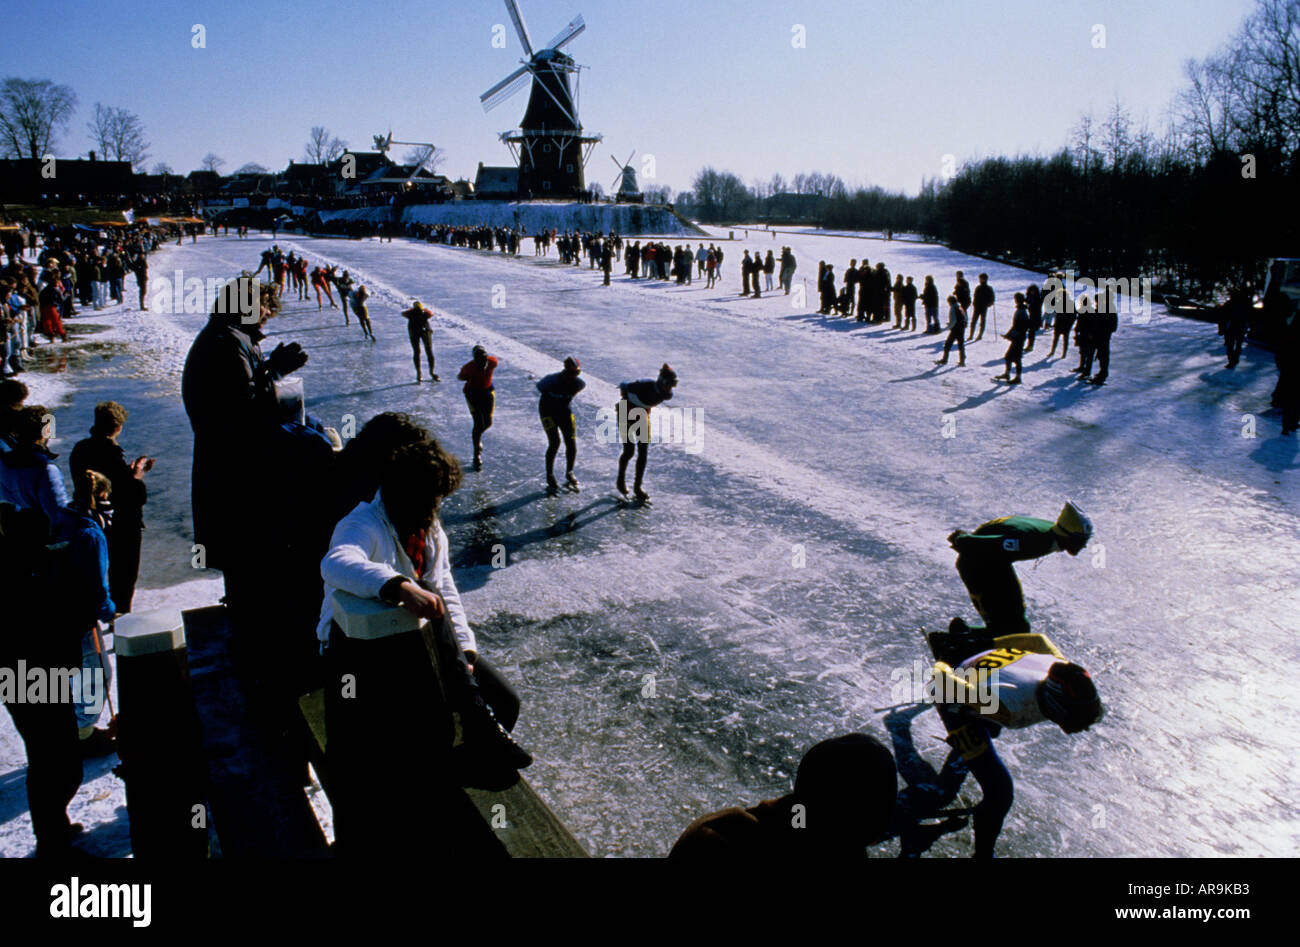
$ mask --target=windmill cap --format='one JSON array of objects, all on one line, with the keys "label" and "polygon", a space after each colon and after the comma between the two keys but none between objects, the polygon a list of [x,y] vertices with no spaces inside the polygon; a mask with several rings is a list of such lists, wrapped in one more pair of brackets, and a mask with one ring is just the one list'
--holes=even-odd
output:
[{"label": "windmill cap", "polygon": [[1093,534],[1093,525],[1090,519],[1078,509],[1072,501],[1067,501],[1053,526],[1053,531],[1064,536],[1081,536],[1086,542]]}]

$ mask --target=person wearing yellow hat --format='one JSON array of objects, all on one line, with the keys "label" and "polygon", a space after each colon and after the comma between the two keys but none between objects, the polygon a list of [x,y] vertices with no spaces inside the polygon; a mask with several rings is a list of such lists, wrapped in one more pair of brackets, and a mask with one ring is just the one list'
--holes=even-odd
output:
[{"label": "person wearing yellow hat", "polygon": [[[956,568],[989,634],[996,636],[1029,633],[1022,588],[1012,563],[1040,557],[1063,550],[1075,557],[1085,547],[1093,532],[1092,523],[1073,502],[1067,502],[1055,522],[1021,515],[1001,517],[985,523],[972,532],[957,530],[948,536],[949,543],[957,552]],[[959,618],[953,622],[959,629],[969,627]]]}]

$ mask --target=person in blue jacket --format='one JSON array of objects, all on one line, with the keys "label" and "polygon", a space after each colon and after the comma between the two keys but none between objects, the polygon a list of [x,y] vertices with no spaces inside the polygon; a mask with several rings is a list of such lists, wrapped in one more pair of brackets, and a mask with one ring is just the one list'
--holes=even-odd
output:
[{"label": "person in blue jacket", "polygon": [[[63,558],[65,573],[60,576],[63,595],[59,621],[67,623],[66,632],[81,639],[83,693],[77,703],[77,718],[82,757],[102,756],[115,750],[114,742],[107,731],[94,726],[103,708],[103,697],[111,682],[111,668],[103,656],[96,623],[111,623],[116,616],[116,606],[110,595],[108,547],[105,529],[111,518],[111,484],[107,477],[97,471],[83,470],[74,482],[74,499],[60,511],[54,527],[54,541],[68,544]],[[83,685],[94,676],[100,681],[92,690]]]},{"label": "person in blue jacket", "polygon": [[44,406],[33,405],[21,408],[13,414],[11,425],[12,449],[0,452],[0,500],[8,501],[19,509],[36,508],[44,514],[52,528],[57,523],[62,509],[69,501],[62,474],[56,462],[58,455],[49,450],[48,443],[50,413]]}]

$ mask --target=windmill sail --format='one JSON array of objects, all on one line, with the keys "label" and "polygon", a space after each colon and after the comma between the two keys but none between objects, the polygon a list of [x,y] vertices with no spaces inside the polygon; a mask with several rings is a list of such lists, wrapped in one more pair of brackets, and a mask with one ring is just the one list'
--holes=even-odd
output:
[{"label": "windmill sail", "polygon": [[532,57],[534,52],[524,19],[516,0],[505,0],[505,5],[514,25],[516,32],[519,37],[525,56]]},{"label": "windmill sail", "polygon": [[480,99],[485,112],[490,111],[521,89],[527,82],[531,73],[531,66],[526,64],[522,66],[510,75],[493,86],[481,95]]},{"label": "windmill sail", "polygon": [[554,36],[545,48],[557,50],[585,30],[585,23],[582,16],[578,15],[562,30]]}]

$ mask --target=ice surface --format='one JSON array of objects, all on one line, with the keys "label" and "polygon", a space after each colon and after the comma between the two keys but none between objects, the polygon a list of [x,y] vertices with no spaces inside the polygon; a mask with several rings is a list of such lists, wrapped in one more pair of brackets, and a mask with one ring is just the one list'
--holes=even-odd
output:
[{"label": "ice surface", "polygon": [[[725,243],[724,278],[717,289],[625,280],[602,287],[599,272],[534,257],[528,241],[518,258],[416,243],[279,237],[279,245],[346,268],[372,291],[373,346],[334,311],[289,299],[267,345],[298,339],[312,356],[303,370],[308,411],[335,427],[387,410],[411,411],[467,459],[471,421],[454,376],[476,342],[498,357],[496,425],[485,435],[485,463],[444,509],[458,583],[481,647],[515,682],[525,702],[518,737],[538,757],[528,776],[594,855],[660,855],[697,814],[785,793],[801,754],[818,739],[855,729],[887,735],[884,712],[924,651],[920,632],[974,612],[954,571],[946,534],[1010,512],[1053,517],[1068,496],[1092,516],[1098,535],[1081,557],[1056,556],[1020,568],[1032,623],[1094,674],[1110,712],[1096,730],[1072,738],[1047,727],[1002,735],[998,744],[1016,779],[1016,801],[998,849],[1002,855],[1296,855],[1295,699],[1284,670],[1296,659],[1300,604],[1296,439],[1279,438],[1277,414],[1265,413],[1276,372],[1270,355],[1250,346],[1236,372],[1227,372],[1214,326],[1156,313],[1142,326],[1122,316],[1107,386],[1077,384],[1040,338],[1018,390],[993,385],[1005,345],[990,326],[962,369],[932,365],[943,339],[815,315],[815,264],[865,257],[948,292],[955,269],[989,273],[998,296],[997,329],[1007,331],[1011,293],[1042,277],[919,242],[750,230],[750,240]],[[177,392],[185,350],[204,318],[113,311],[74,319],[110,348],[70,359],[57,414],[62,452],[87,428],[94,401],[113,395],[132,411],[123,443],[161,458],[152,475],[140,607],[212,603],[220,581],[190,568],[189,435]],[[703,410],[702,450],[654,444],[646,480],[653,509],[620,508],[610,499],[618,446],[596,443],[597,412],[615,401],[619,381],[653,376],[666,360],[681,378],[671,405]],[[546,497],[534,382],[574,353],[589,385],[577,399],[581,493]],[[155,254],[150,273],[224,277],[255,266],[270,234],[252,239],[206,238]],[[739,298],[741,250],[778,249],[793,246],[806,305],[778,293]],[[21,792],[22,746],[0,718],[0,780],[6,788],[0,852],[23,855],[30,840]],[[432,306],[440,385],[415,385],[401,310],[415,297]],[[947,751],[933,711],[890,724],[936,769]],[[121,788],[107,775],[82,787],[75,817],[105,826]],[[930,854],[969,855],[969,831],[943,838]],[[979,799],[969,780],[961,800]]]}]

